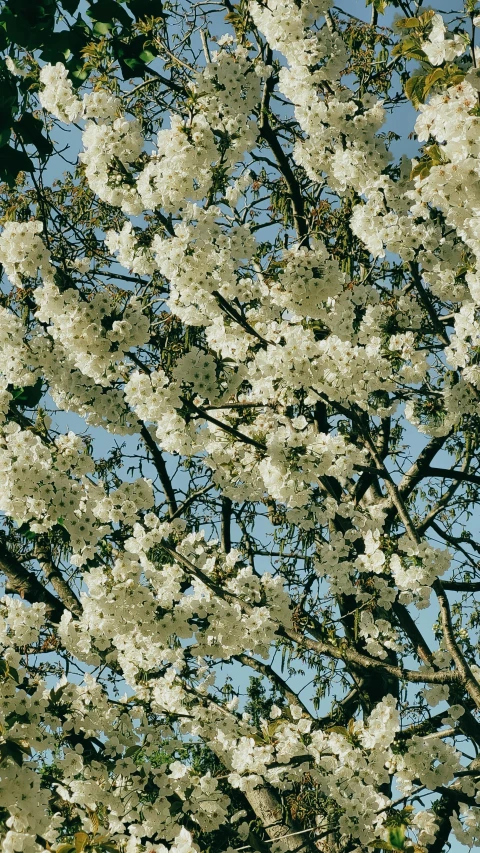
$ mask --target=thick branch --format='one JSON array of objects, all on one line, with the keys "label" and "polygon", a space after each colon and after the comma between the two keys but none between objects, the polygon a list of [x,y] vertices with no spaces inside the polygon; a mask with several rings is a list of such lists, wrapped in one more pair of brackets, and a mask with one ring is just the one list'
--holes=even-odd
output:
[{"label": "thick branch", "polygon": [[277,849],[291,853],[305,853],[316,849],[305,836],[299,836],[292,834],[296,827],[293,823],[285,814],[279,797],[271,787],[266,785],[261,785],[252,790],[248,790],[245,795],[249,803],[271,840],[275,841]]},{"label": "thick branch", "polygon": [[412,261],[409,265],[414,285],[421,302],[427,313],[431,321],[433,327],[440,340],[447,346],[451,343],[443,325],[440,320],[430,299],[430,295],[425,288],[422,282],[418,264]]},{"label": "thick branch", "polygon": [[232,544],[231,539],[231,528],[232,506],[232,502],[230,498],[223,496],[221,500],[222,514],[221,537],[221,543],[223,551],[227,554],[230,552]]},{"label": "thick branch", "polygon": [[398,488],[400,495],[405,499],[409,496],[418,483],[423,479],[431,461],[442,448],[449,435],[445,436],[439,436],[432,438],[419,454],[417,458],[408,471],[403,476]]},{"label": "thick branch", "polygon": [[217,290],[211,292],[216,298],[218,303],[225,313],[237,322],[246,332],[259,340],[261,344],[262,348],[266,349],[270,342],[263,338],[248,322],[237,309],[232,306]]},{"label": "thick branch", "polygon": [[451,822],[451,818],[454,814],[458,814],[459,808],[459,803],[454,797],[444,793],[436,807],[436,816],[438,824],[438,830],[434,841],[427,847],[428,853],[443,853],[447,848],[447,843],[452,829]]},{"label": "thick branch", "polygon": [[461,482],[467,482],[480,486],[480,475],[465,471],[450,469],[443,469],[435,467],[429,467],[426,472],[426,476],[438,477],[438,478],[455,480]]},{"label": "thick branch", "polygon": [[225,432],[231,435],[237,439],[243,442],[263,451],[266,449],[265,445],[225,423],[212,416],[204,409],[187,400],[183,399],[181,400],[189,410],[215,425]]},{"label": "thick branch", "polygon": [[411,642],[418,657],[429,666],[434,666],[433,655],[423,636],[412,617],[410,615],[406,607],[398,602],[395,602],[392,606],[393,611],[401,627]]},{"label": "thick branch", "polygon": [[433,585],[439,603],[441,622],[446,646],[451,655],[455,665],[462,678],[462,681],[466,689],[478,708],[480,708],[480,687],[456,641],[453,628],[449,603],[441,582],[438,579]]},{"label": "thick branch", "polygon": [[438,684],[463,683],[461,673],[449,670],[435,671],[422,671],[408,670],[388,663],[379,659],[363,654],[348,646],[344,641],[337,646],[318,640],[313,640],[291,629],[287,629],[283,626],[278,626],[277,633],[314,652],[329,657],[372,671],[379,670],[401,680],[414,683],[434,683]]},{"label": "thick branch", "polygon": [[82,607],[79,600],[65,580],[61,572],[55,564],[53,559],[48,541],[40,536],[36,544],[35,551],[35,555],[41,567],[47,582],[51,584],[62,604],[75,616],[80,617],[82,613]]},{"label": "thick branch", "polygon": [[443,581],[442,585],[445,590],[454,591],[462,591],[472,593],[480,591],[480,581],[471,582],[447,581]]},{"label": "thick branch", "polygon": [[[440,684],[463,683],[461,673],[447,670],[423,672],[412,670],[408,670],[362,653],[350,647],[346,642],[342,641],[337,645],[318,639],[312,639],[300,633],[293,629],[277,623],[277,635],[295,643],[318,654],[373,671],[377,669],[399,679],[416,683],[436,683]],[[166,542],[162,541],[161,546],[163,550],[171,556],[173,560],[183,566],[192,575],[197,578],[222,599],[240,604],[245,613],[252,614],[257,608],[243,601],[236,595],[217,583],[203,571],[197,567],[186,557],[179,553]]]},{"label": "thick branch", "polygon": [[33,603],[43,603],[47,605],[46,616],[54,622],[59,622],[66,607],[37,579],[34,573],[25,568],[23,564],[0,543],[0,569],[7,578],[6,593],[15,593]]},{"label": "thick branch", "polygon": [[[309,246],[307,222],[306,220],[304,200],[301,188],[290,165],[288,157],[283,149],[275,131],[270,124],[268,116],[270,96],[274,85],[274,79],[273,74],[265,83],[261,109],[259,126],[260,136],[266,141],[275,157],[279,169],[286,183],[292,206],[294,223],[301,245]],[[266,64],[272,64],[272,50],[267,47]]]},{"label": "thick branch", "polygon": [[150,434],[146,426],[142,426],[140,433],[144,442],[149,450],[162,485],[169,509],[169,514],[172,515],[178,510],[175,494],[171,480],[168,474],[167,468],[162,453],[156,443]]}]

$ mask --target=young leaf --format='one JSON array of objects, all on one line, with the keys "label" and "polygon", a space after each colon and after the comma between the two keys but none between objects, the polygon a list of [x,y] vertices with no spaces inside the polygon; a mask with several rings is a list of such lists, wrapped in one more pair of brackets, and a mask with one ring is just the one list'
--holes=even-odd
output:
[{"label": "young leaf", "polygon": [[441,67],[435,69],[425,78],[424,87],[424,96],[426,96],[435,83],[442,79],[444,76],[444,69]]},{"label": "young leaf", "polygon": [[425,75],[415,75],[408,79],[404,87],[405,93],[416,109],[424,101],[425,81]]},{"label": "young leaf", "polygon": [[84,850],[89,840],[89,835],[85,832],[81,831],[76,833],[74,837],[75,841],[74,844],[76,853],[83,853]]}]

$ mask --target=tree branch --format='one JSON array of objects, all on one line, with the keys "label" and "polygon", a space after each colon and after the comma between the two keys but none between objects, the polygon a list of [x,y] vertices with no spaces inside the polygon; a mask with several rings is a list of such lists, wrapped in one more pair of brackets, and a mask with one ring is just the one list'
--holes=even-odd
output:
[{"label": "tree branch", "polygon": [[59,622],[65,609],[64,604],[42,585],[34,573],[25,568],[21,561],[8,551],[2,542],[0,545],[0,569],[7,577],[6,592],[19,594],[21,598],[26,598],[32,603],[43,603],[47,605],[46,615],[52,622]]},{"label": "tree branch", "polygon": [[177,511],[178,507],[175,494],[171,480],[168,474],[167,468],[162,453],[151,435],[147,427],[143,425],[140,431],[141,436],[151,455],[161,483],[167,502],[170,516],[173,516]]},{"label": "tree branch", "polygon": [[449,603],[441,582],[438,580],[432,585],[439,603],[441,622],[446,646],[451,655],[455,665],[462,678],[462,681],[466,689],[478,708],[480,708],[480,686],[474,677],[472,672],[467,662],[456,641],[453,628]]},{"label": "tree branch", "polygon": [[62,604],[76,617],[80,617],[82,613],[82,607],[80,602],[65,580],[61,572],[55,564],[53,560],[49,543],[45,537],[37,537],[34,552],[35,556],[39,563],[45,576],[47,583],[51,584]]},{"label": "tree branch", "polygon": [[480,475],[466,471],[451,469],[443,469],[435,467],[428,467],[425,476],[439,477],[438,478],[455,480],[461,482],[468,482],[480,486]]},{"label": "tree branch", "polygon": [[224,553],[227,554],[231,551],[232,542],[231,541],[231,527],[232,505],[232,501],[229,497],[222,496],[221,500],[222,512],[221,537],[221,543]]},{"label": "tree branch", "polygon": [[[268,117],[270,96],[274,86],[274,80],[273,75],[266,79],[260,111],[259,131],[262,138],[266,141],[275,157],[279,169],[285,181],[291,201],[295,226],[301,245],[309,247],[308,232],[303,195],[299,184],[290,165],[289,160],[280,143],[274,130],[271,126]],[[272,65],[272,50],[267,46],[265,61],[267,65]]]}]

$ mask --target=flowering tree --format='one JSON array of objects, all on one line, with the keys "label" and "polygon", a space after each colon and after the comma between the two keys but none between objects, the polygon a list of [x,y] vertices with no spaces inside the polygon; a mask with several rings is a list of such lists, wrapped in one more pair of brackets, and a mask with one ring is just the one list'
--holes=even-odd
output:
[{"label": "flowering tree", "polygon": [[[480,89],[474,3],[446,19],[407,0],[375,0],[364,20],[324,0],[96,2],[7,0],[1,4],[0,257],[4,273],[0,307],[0,567],[6,586],[0,605],[0,832],[5,853],[141,853],[250,851],[345,853],[372,850],[440,853],[456,842],[471,847],[480,841],[480,720],[478,511],[480,498]],[[399,156],[415,133],[417,159]]]}]

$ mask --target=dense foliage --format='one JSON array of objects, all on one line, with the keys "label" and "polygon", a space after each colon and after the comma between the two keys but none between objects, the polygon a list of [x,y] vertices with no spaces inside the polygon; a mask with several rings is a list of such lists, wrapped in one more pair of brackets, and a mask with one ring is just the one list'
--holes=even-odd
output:
[{"label": "dense foliage", "polygon": [[407,0],[330,7],[329,0],[124,0],[3,0],[0,4],[0,264],[0,567],[6,590],[0,601],[0,828],[4,853],[185,853],[247,850],[343,853],[378,850],[432,853],[480,842],[480,537],[480,75],[475,37],[480,17],[473,2],[444,16]]}]

